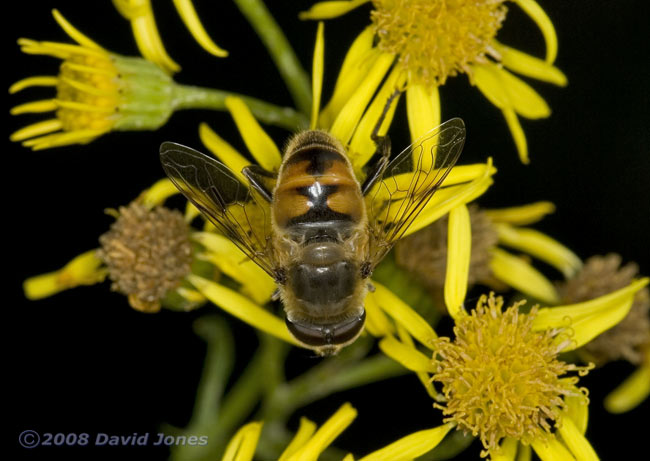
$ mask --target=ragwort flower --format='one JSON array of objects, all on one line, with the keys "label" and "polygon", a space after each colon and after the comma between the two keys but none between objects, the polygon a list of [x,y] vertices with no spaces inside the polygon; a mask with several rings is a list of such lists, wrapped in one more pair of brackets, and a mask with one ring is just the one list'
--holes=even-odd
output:
[{"label": "ragwort flower", "polygon": [[[363,60],[372,62],[378,56],[392,64],[393,57],[407,88],[407,111],[412,138],[417,139],[431,127],[440,124],[440,104],[438,88],[446,83],[447,78],[466,73],[471,84],[476,86],[491,103],[501,110],[512,134],[522,162],[528,163],[527,142],[517,116],[533,119],[549,117],[550,109],[544,100],[527,84],[505,69],[530,77],[563,86],[567,83],[565,76],[553,65],[557,52],[557,39],[553,25],[547,15],[534,0],[512,0],[538,24],[546,42],[546,58],[542,60],[502,44],[496,40],[496,35],[507,15],[505,0],[464,1],[458,0],[372,0],[373,9],[370,15],[372,23],[359,37],[352,47],[361,48],[360,43],[365,42]],[[326,19],[338,17],[370,0],[318,2],[308,11],[301,14],[301,19]],[[350,69],[350,74],[356,74],[360,69]],[[373,36],[377,41],[373,46]]]},{"label": "ragwort flower", "polygon": [[[162,43],[156,24],[150,0],[113,0],[113,4],[124,18],[130,21],[134,36],[138,47],[142,55],[147,59],[155,63],[169,73],[178,72],[180,67],[167,53]],[[228,53],[213,42],[201,23],[191,0],[173,0],[174,5],[186,26],[197,42],[207,51],[216,57],[226,57]]]},{"label": "ragwort flower", "polygon": [[13,133],[9,139],[13,141],[21,141],[24,146],[37,150],[78,143],[85,144],[108,132],[116,130],[139,130],[156,129],[165,123],[173,111],[173,90],[171,78],[154,64],[139,58],[129,58],[110,53],[74,28],[57,10],[53,10],[54,18],[62,28],[77,44],[50,42],[39,42],[28,39],[19,39],[22,51],[28,54],[48,55],[62,60],[59,76],[36,76],[23,79],[11,86],[9,92],[13,93],[35,86],[56,87],[57,94],[55,98],[26,103],[13,108],[10,114],[41,113],[54,111],[55,117],[27,126]]},{"label": "ragwort flower", "polygon": [[[492,210],[482,209],[475,205],[469,206],[469,222],[450,222],[446,217],[407,237],[396,245],[396,263],[406,269],[425,285],[436,299],[441,300],[443,289],[453,284],[470,287],[477,283],[488,286],[500,291],[508,287],[515,288],[530,297],[551,304],[557,304],[560,299],[553,284],[525,259],[514,255],[501,247],[507,247],[523,252],[553,266],[566,277],[571,277],[580,269],[582,262],[573,252],[552,238],[534,229],[522,226],[532,224],[554,209],[553,204],[545,201],[522,206]],[[453,264],[469,257],[466,277],[455,283],[456,270],[448,270],[448,259]],[[457,251],[454,256],[450,251]]]},{"label": "ragwort flower", "polygon": [[[77,44],[42,42],[26,39],[19,40],[22,51],[28,54],[48,55],[62,60],[59,74],[55,76],[32,76],[19,81],[10,87],[10,94],[35,86],[56,87],[56,98],[22,104],[13,108],[11,114],[41,113],[54,111],[54,117],[28,126],[13,133],[10,138],[36,150],[78,143],[85,144],[110,131],[154,130],[165,124],[174,111],[184,109],[202,109],[225,110],[224,101],[232,93],[217,89],[176,84],[173,79],[154,63],[140,58],[120,56],[105,50],[71,25],[57,10],[53,10],[54,18],[62,28]],[[238,95],[245,100],[258,117],[265,122],[293,129],[306,123],[304,116],[289,108],[281,108],[254,98]]]},{"label": "ragwort flower", "polygon": [[[421,344],[433,352],[432,361],[416,347],[408,334],[398,332],[400,340],[389,336],[380,341],[380,348],[388,355],[417,373],[429,393],[438,402],[433,405],[442,409],[446,422],[479,437],[485,448],[483,455],[489,454],[495,459],[514,459],[518,444],[523,451],[529,445],[543,459],[598,459],[584,435],[587,418],[587,403],[584,390],[576,387],[578,376],[565,376],[569,373],[583,374],[592,366],[582,367],[563,362],[557,355],[582,346],[621,320],[630,308],[635,294],[649,283],[648,278],[635,281],[622,289],[587,302],[551,308],[534,308],[528,313],[519,312],[522,301],[503,311],[503,300],[492,295],[481,297],[475,310],[468,314],[463,308],[455,313],[454,339],[440,338]],[[437,393],[432,382],[441,384],[442,395]]]}]

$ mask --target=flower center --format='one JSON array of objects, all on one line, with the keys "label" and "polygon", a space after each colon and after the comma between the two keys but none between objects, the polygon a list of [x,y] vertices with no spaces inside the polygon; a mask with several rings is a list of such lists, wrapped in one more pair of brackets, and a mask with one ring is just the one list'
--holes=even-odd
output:
[{"label": "flower center", "polygon": [[524,302],[513,305],[502,313],[503,299],[491,296],[482,296],[472,314],[457,320],[454,330],[456,337],[452,343],[448,338],[439,338],[435,343],[437,372],[433,376],[433,381],[441,383],[447,401],[445,406],[433,404],[444,411],[445,422],[454,422],[462,429],[479,436],[486,450],[495,452],[501,439],[512,436],[526,444],[549,436],[553,423],[557,421],[565,405],[562,396],[581,394],[575,386],[578,377],[560,378],[572,370],[584,375],[589,367],[580,367],[557,360],[559,350],[555,339],[558,332],[532,330],[536,307],[528,314],[520,314],[518,308]]},{"label": "flower center", "polygon": [[88,130],[109,130],[114,122],[114,114],[119,103],[119,86],[118,73],[109,56],[103,57],[87,54],[73,54],[61,64],[59,76],[59,82],[57,86],[57,99],[60,103],[60,107],[57,112],[58,119],[62,122],[64,131]]},{"label": "flower center", "polygon": [[109,276],[113,283],[112,288],[128,296],[129,302],[133,308],[146,312],[157,312],[160,308],[160,302],[170,290],[175,289],[189,272],[192,259],[189,229],[180,212],[158,207],[150,210],[136,201],[125,207],[120,207],[118,219],[111,225],[111,229],[100,237],[100,256],[108,266]]},{"label": "flower center", "polygon": [[427,84],[443,85],[448,77],[463,73],[471,73],[470,64],[486,61],[486,54],[496,55],[490,46],[506,15],[507,9],[503,4],[505,0],[373,0],[374,8],[371,15],[376,34],[379,38],[379,48],[383,51],[399,55],[399,62],[409,73],[409,77]]}]

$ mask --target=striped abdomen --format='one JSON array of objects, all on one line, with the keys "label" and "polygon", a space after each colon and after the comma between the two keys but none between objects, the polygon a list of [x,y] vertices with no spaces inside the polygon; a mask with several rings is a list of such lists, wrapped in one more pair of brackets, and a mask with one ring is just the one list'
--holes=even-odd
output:
[{"label": "striped abdomen", "polygon": [[336,232],[343,233],[340,237],[344,237],[350,230],[356,228],[365,221],[365,207],[359,184],[354,175],[349,161],[343,153],[342,147],[330,136],[325,133],[316,131],[309,131],[297,135],[287,149],[284,161],[278,176],[278,180],[273,196],[273,214],[276,225],[290,233],[306,233],[306,239],[320,236],[332,238],[336,238]]}]

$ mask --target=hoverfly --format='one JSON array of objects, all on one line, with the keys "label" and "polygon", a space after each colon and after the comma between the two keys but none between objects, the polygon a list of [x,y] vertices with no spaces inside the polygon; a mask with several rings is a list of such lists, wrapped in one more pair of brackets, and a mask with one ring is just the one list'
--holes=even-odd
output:
[{"label": "hoverfly", "polygon": [[379,159],[368,172],[362,184],[356,177],[345,148],[336,138],[324,131],[311,130],[298,133],[288,142],[278,172],[269,172],[256,165],[247,166],[242,171],[249,184],[243,184],[228,167],[213,158],[182,145],[165,141],[160,148],[161,161],[166,173],[183,194],[225,235],[274,279],[278,288],[273,298],[283,302],[288,330],[303,345],[321,355],[332,355],[355,340],[363,330],[365,319],[364,300],[368,291],[373,289],[369,279],[374,269],[423,209],[455,164],[464,144],[465,128],[462,119],[454,118],[435,128],[391,160],[388,138],[374,135]]}]

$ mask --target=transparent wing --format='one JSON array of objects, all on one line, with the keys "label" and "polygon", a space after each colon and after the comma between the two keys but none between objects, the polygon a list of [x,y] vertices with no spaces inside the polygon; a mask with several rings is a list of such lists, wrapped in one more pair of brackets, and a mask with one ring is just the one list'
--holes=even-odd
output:
[{"label": "transparent wing", "polygon": [[373,269],[404,233],[423,209],[449,173],[456,162],[464,145],[465,135],[465,124],[460,118],[454,118],[433,129],[403,151],[388,164],[381,178],[367,195],[366,202],[369,217],[370,237],[369,261]]},{"label": "transparent wing", "polygon": [[268,203],[239,181],[230,169],[213,158],[190,148],[175,143],[165,142],[160,146],[160,156],[162,165],[166,173],[179,190],[226,236],[273,278],[275,265],[272,259],[271,240],[270,207]]}]

